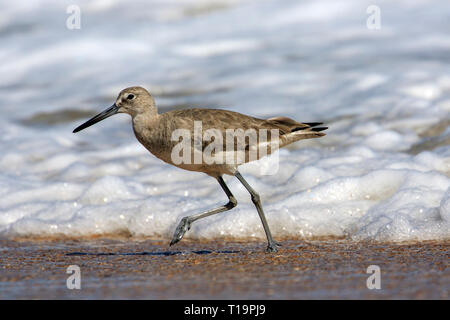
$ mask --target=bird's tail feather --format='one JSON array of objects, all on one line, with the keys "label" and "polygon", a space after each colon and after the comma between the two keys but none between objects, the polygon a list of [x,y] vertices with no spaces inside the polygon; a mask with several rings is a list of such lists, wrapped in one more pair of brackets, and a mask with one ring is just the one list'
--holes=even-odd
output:
[{"label": "bird's tail feather", "polygon": [[322,126],[323,122],[314,122],[300,123],[292,119],[284,117],[278,117],[274,118],[271,118],[265,121],[280,129],[280,139],[279,148],[299,140],[306,139],[317,138],[327,135],[321,131],[328,129],[328,127]]}]

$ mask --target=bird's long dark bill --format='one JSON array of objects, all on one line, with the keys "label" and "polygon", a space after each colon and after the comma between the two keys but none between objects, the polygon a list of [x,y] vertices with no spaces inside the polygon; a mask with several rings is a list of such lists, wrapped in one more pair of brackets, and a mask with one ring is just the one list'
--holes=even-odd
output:
[{"label": "bird's long dark bill", "polygon": [[95,124],[96,123],[109,117],[117,113],[119,108],[115,104],[110,107],[92,118],[84,123],[73,130],[73,134]]}]

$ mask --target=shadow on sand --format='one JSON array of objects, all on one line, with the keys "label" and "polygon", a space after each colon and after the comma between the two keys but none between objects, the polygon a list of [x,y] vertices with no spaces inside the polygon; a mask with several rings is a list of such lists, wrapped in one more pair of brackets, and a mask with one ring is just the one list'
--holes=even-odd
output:
[{"label": "shadow on sand", "polygon": [[147,252],[141,252],[121,253],[101,252],[97,253],[87,252],[76,252],[66,253],[67,256],[82,256],[86,255],[99,256],[139,256],[141,255],[160,256],[185,255],[194,253],[199,255],[215,253],[229,254],[232,253],[238,253],[241,251],[223,250],[216,251],[204,250],[200,250],[196,251],[169,251]]}]

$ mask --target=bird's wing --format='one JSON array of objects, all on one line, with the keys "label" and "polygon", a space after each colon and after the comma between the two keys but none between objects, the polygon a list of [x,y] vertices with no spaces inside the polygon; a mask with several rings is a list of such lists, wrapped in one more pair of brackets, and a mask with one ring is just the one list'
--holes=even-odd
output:
[{"label": "bird's wing", "polygon": [[[295,132],[295,140],[324,136],[324,133],[318,132],[327,129],[326,127],[316,127],[322,124],[318,122],[310,123],[301,123],[286,117],[275,117],[264,120],[228,110],[214,109],[197,109],[190,109],[176,110],[168,112],[162,115],[168,115],[172,129],[186,129],[190,131],[193,137],[195,136],[194,132],[194,128],[201,130],[203,134],[208,130],[213,135],[222,135],[222,141],[226,141],[227,130],[243,130],[244,132],[250,129],[254,129],[258,134],[260,129],[266,129],[268,142],[271,137],[270,130],[275,129],[279,130],[279,135],[282,141],[281,145],[285,145],[284,140],[291,142],[291,135]],[[208,140],[196,145],[202,145],[203,150],[212,140]],[[245,149],[249,149],[250,139],[245,141]],[[281,138],[285,135],[285,139]]]}]

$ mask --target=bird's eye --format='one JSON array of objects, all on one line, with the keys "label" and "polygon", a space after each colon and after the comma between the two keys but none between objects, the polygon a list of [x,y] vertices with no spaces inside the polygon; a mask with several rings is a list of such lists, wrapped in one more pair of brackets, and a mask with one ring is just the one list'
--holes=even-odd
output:
[{"label": "bird's eye", "polygon": [[127,99],[130,100],[134,99],[135,97],[135,95],[133,94],[128,94]]}]

